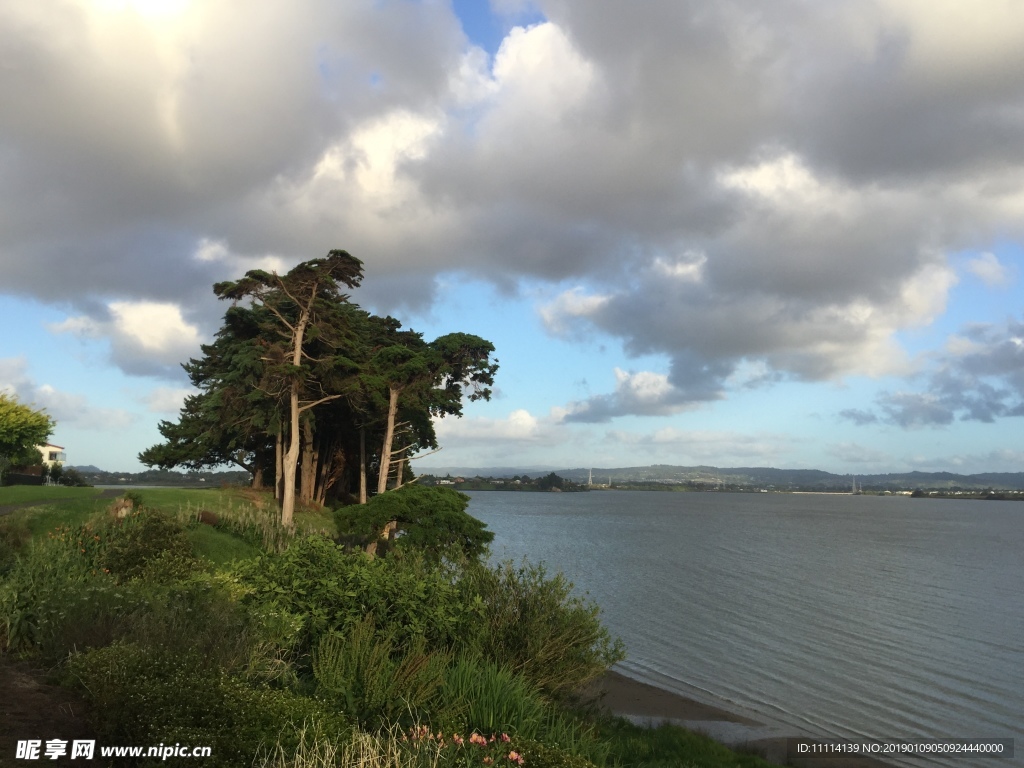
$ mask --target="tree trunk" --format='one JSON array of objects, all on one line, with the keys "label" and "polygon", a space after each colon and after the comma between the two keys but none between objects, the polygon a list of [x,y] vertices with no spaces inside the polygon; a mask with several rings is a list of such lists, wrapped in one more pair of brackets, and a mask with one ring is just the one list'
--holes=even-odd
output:
[{"label": "tree trunk", "polygon": [[387,483],[390,472],[391,456],[392,448],[400,389],[394,386],[389,386],[389,407],[386,428],[380,460],[377,494],[383,494],[387,489]]},{"label": "tree trunk", "polygon": [[300,484],[300,499],[305,503],[312,503],[315,496],[316,456],[314,448],[314,438],[312,426],[308,417],[302,425],[303,438],[301,455],[302,453]]},{"label": "tree trunk", "polygon": [[294,527],[294,516],[296,489],[296,477],[299,455],[300,439],[298,382],[292,382],[290,396],[290,408],[291,412],[289,441],[288,448],[284,456],[283,466],[284,476],[284,486],[282,504],[282,525],[289,528]]},{"label": "tree trunk", "polygon": [[[299,380],[293,380],[290,389],[290,425],[289,444],[284,459],[284,489],[282,503],[282,524],[289,528],[294,527],[294,518],[296,475],[300,448],[299,401]],[[315,293],[307,306],[303,307],[295,324],[292,340],[292,364],[296,370],[301,367],[305,328],[309,321],[311,307]]]},{"label": "tree trunk", "polygon": [[275,452],[275,499],[280,506],[283,500],[283,479],[284,475],[283,468],[283,434],[280,429],[276,437]]},{"label": "tree trunk", "polygon": [[359,449],[360,453],[359,462],[359,504],[367,504],[367,478],[365,428],[361,426],[359,432]]}]

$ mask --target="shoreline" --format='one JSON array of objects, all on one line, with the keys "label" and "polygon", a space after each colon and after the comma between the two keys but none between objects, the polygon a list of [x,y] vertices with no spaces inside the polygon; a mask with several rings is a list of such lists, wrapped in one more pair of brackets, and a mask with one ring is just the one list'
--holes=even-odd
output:
[{"label": "shoreline", "polygon": [[585,690],[585,697],[595,697],[603,711],[629,720],[639,725],[652,727],[668,722],[705,735],[729,747],[753,750],[771,762],[803,768],[893,768],[892,764],[868,757],[826,757],[786,758],[787,738],[803,736],[792,729],[782,729],[733,712],[629,677],[617,671],[608,671]]}]

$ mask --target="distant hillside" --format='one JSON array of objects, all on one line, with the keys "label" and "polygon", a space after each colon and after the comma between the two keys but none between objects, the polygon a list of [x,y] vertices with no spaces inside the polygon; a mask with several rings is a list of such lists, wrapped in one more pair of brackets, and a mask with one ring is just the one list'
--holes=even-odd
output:
[{"label": "distant hillside", "polygon": [[181,472],[170,470],[153,469],[135,473],[125,472],[108,472],[92,465],[68,467],[81,472],[87,483],[94,485],[132,485],[218,487],[223,484],[249,485],[251,479],[249,473],[242,471],[226,471],[222,472],[202,471]]},{"label": "distant hillside", "polygon": [[[851,490],[853,476],[835,474],[815,469],[779,469],[767,467],[748,467],[722,468],[710,466],[692,466],[656,465],[608,468],[602,467],[561,469],[544,467],[528,469],[499,467],[483,468],[451,467],[437,468],[414,465],[418,474],[428,473],[439,476],[488,477],[510,477],[526,474],[532,476],[553,471],[563,478],[585,483],[592,474],[594,484],[624,483],[687,484],[700,487],[713,486],[772,487],[779,490],[815,490],[828,491]],[[917,488],[929,490],[1024,490],[1024,473],[987,473],[964,475],[945,472],[912,472],[902,473],[856,475],[857,488],[864,490],[911,490]]]}]

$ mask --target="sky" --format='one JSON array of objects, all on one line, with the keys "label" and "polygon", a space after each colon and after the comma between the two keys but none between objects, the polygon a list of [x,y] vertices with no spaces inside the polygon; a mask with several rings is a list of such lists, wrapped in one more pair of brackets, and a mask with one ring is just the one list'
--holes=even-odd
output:
[{"label": "sky", "polygon": [[648,0],[638,4],[609,0],[263,0],[245,5],[221,0],[0,0],[0,389],[51,413],[70,464],[139,472],[138,452],[160,441],[159,420],[173,420],[190,388],[180,365],[213,338],[225,311],[210,287],[256,268],[282,270],[340,247],[365,262],[365,278],[351,300],[432,337],[457,330],[493,341],[500,364],[494,397],[436,425],[443,451],[421,463],[434,466],[613,467],[660,464],[816,468],[842,473],[1024,471],[1024,5],[1017,0]]}]

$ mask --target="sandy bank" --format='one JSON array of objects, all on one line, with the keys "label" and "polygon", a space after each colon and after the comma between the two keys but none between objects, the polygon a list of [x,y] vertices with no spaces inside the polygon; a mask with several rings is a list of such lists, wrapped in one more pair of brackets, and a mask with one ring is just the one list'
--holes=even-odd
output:
[{"label": "sandy bank", "polygon": [[[745,746],[754,748],[768,759],[779,764],[786,764],[786,738],[802,735],[777,727],[771,726],[737,714],[627,677],[616,672],[609,672],[595,683],[589,693],[601,696],[602,707],[610,713],[625,717],[639,724],[654,725],[667,721],[707,735],[722,743],[734,747]],[[870,758],[840,758],[810,757],[791,760],[789,764],[801,768],[890,768],[890,764]]]}]

